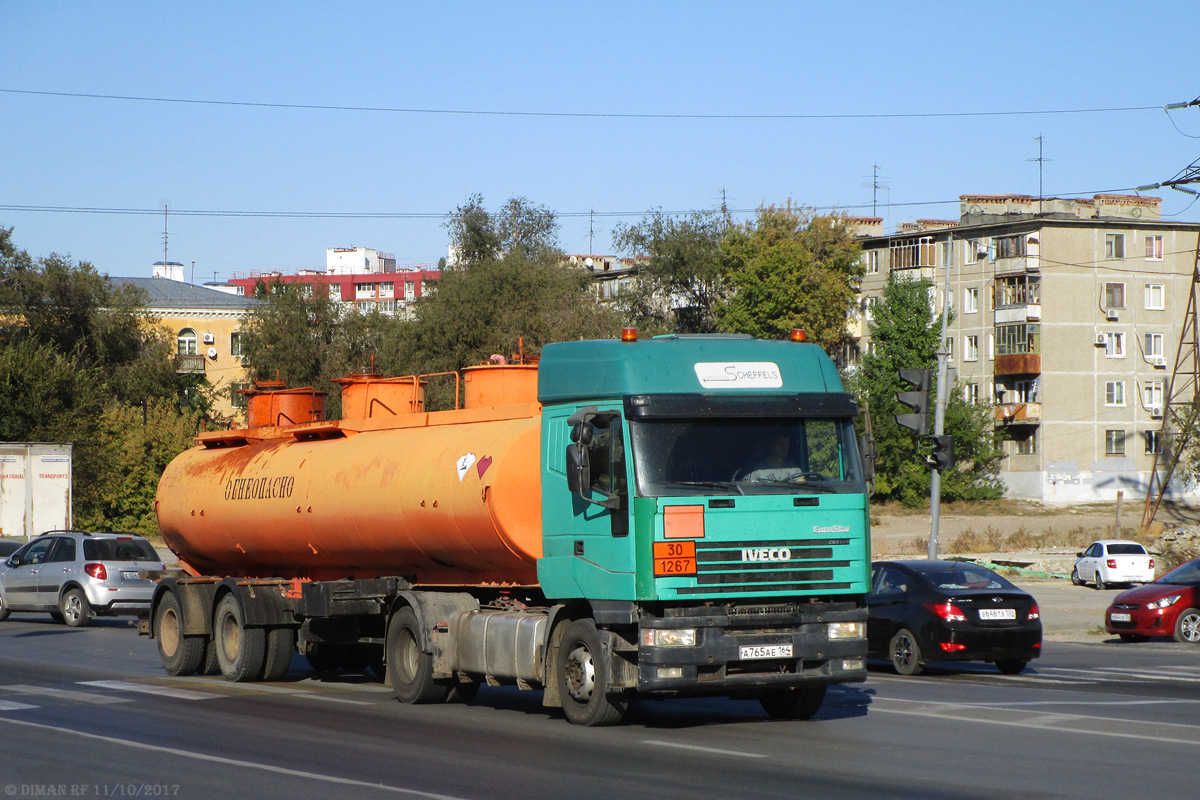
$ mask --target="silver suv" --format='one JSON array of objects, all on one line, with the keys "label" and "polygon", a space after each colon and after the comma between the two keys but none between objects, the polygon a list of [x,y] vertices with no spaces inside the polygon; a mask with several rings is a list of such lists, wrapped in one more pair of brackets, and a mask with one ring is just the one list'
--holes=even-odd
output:
[{"label": "silver suv", "polygon": [[55,619],[73,627],[86,626],[94,615],[147,615],[156,582],[141,576],[144,571],[164,569],[163,563],[148,539],[130,533],[91,533],[79,531],[53,531],[41,535],[18,550],[0,564],[0,622],[14,611],[49,612]]}]

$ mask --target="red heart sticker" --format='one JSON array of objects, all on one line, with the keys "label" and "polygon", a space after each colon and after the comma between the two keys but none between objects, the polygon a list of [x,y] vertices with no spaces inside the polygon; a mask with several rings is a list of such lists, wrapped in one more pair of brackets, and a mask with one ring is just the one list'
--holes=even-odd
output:
[{"label": "red heart sticker", "polygon": [[476,465],[479,477],[482,478],[482,477],[492,462],[492,458],[489,456],[485,456],[477,461]]}]

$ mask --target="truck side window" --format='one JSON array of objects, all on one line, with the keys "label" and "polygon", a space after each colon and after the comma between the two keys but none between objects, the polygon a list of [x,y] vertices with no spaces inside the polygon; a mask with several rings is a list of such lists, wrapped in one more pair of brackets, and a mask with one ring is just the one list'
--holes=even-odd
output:
[{"label": "truck side window", "polygon": [[593,434],[591,443],[587,446],[592,479],[591,490],[620,497],[620,505],[612,510],[613,536],[622,536],[628,534],[627,493],[627,483],[624,447],[621,426],[621,418],[617,416],[597,416],[592,420]]}]

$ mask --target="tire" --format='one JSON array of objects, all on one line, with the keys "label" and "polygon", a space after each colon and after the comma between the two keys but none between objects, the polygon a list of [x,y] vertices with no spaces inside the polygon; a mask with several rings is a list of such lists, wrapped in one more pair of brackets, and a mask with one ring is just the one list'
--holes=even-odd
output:
[{"label": "tire", "polygon": [[341,670],[345,662],[344,653],[344,648],[339,645],[319,644],[310,644],[305,656],[311,668],[319,674],[328,674]]},{"label": "tire", "polygon": [[577,725],[593,727],[617,724],[624,718],[629,706],[628,698],[620,693],[605,692],[604,688],[608,682],[607,668],[598,631],[592,619],[579,619],[568,624],[560,642],[557,659],[557,677],[563,708],[568,721]]},{"label": "tire", "polygon": [[220,664],[217,655],[217,650],[215,641],[211,638],[206,637],[202,637],[205,642],[204,658],[201,666],[198,670],[198,673],[205,676],[215,676],[221,674]]},{"label": "tire", "polygon": [[924,668],[920,648],[913,633],[907,629],[901,629],[891,640],[888,651],[890,659],[896,672],[901,675],[908,676],[920,675]]},{"label": "tire", "polygon": [[153,628],[162,665],[168,674],[174,676],[185,676],[194,674],[203,664],[206,650],[207,636],[184,636],[183,616],[177,595],[172,591],[164,594],[155,611]]},{"label": "tire", "polygon": [[475,697],[478,693],[481,684],[478,682],[462,682],[454,679],[448,686],[448,691],[445,703],[458,704],[469,704]]},{"label": "tire", "polygon": [[262,677],[263,681],[272,682],[281,680],[288,673],[295,645],[295,632],[293,628],[282,626],[278,626],[267,629],[266,638],[266,649]]},{"label": "tire", "polygon": [[1097,570],[1095,578],[1095,586],[1096,590],[1100,591],[1104,591],[1108,588],[1106,583],[1101,576],[1101,573]]},{"label": "tire", "polygon": [[1074,586],[1080,586],[1084,585],[1084,582],[1080,576],[1077,567],[1072,569],[1070,578]]},{"label": "tire", "polygon": [[1178,642],[1195,645],[1200,643],[1200,609],[1194,608],[1189,608],[1180,613],[1177,619],[1174,632],[1174,637]]},{"label": "tire", "polygon": [[1012,659],[1000,659],[994,663],[1001,673],[1008,675],[1013,675],[1018,674],[1025,670],[1029,662],[1028,659],[1023,659],[1016,658]]},{"label": "tire", "polygon": [[770,692],[760,697],[760,703],[768,715],[775,719],[806,720],[815,714],[822,704],[826,696],[827,686],[823,685],[812,687],[804,687]]},{"label": "tire", "polygon": [[59,610],[66,625],[73,627],[84,627],[89,624],[93,616],[91,608],[86,596],[82,590],[76,587],[68,590],[60,597]]},{"label": "tire", "polygon": [[1127,633],[1119,633],[1119,638],[1124,642],[1133,643],[1146,641],[1149,638],[1143,635]]},{"label": "tire", "polygon": [[397,611],[388,627],[387,640],[387,673],[395,694],[401,702],[409,704],[424,704],[441,702],[446,699],[449,689],[448,685],[434,681],[432,655],[423,651],[421,644],[423,638],[417,618],[412,609],[406,607]]},{"label": "tire", "polygon": [[216,651],[221,673],[229,682],[249,682],[257,680],[261,676],[266,655],[266,632],[262,627],[245,627],[242,610],[234,594],[226,594],[218,604],[214,616],[213,632]]},{"label": "tire", "polygon": [[2,594],[0,594],[0,621],[4,621],[10,616],[11,612],[4,600]]}]

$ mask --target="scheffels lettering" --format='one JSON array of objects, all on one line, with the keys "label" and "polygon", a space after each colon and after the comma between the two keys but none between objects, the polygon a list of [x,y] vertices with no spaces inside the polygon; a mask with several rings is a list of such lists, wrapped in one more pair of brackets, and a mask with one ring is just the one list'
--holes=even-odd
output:
[{"label": "scheffels lettering", "polygon": [[225,488],[225,500],[249,500],[287,498],[292,494],[295,480],[293,476],[281,476],[243,479],[234,479],[227,481]]}]

